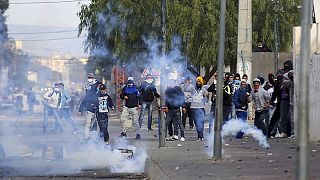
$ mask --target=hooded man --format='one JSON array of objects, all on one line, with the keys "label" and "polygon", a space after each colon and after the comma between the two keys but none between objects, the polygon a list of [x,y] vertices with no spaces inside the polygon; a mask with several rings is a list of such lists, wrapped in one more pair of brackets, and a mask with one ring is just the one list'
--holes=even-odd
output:
[{"label": "hooded man", "polygon": [[139,123],[141,128],[141,124],[142,125],[146,109],[148,109],[148,130],[152,130],[151,126],[152,124],[152,104],[154,100],[155,96],[156,98],[160,98],[160,96],[157,92],[157,90],[152,78],[150,74],[148,74],[145,81],[141,83],[140,87],[141,99],[140,103],[142,103],[141,114],[140,112]]},{"label": "hooded man", "polygon": [[284,73],[287,73],[291,70],[293,70],[293,64],[291,60],[286,60],[288,61],[285,61],[283,65],[285,67],[283,69]]},{"label": "hooded man", "polygon": [[205,104],[208,100],[208,91],[203,87],[204,83],[204,79],[200,76],[196,78],[196,84],[195,88],[192,93],[192,97],[191,106],[190,106],[192,114],[192,118],[195,122],[196,127],[198,135],[198,141],[202,141],[204,138],[203,132],[204,130],[205,110]]},{"label": "hooded man", "polygon": [[141,139],[141,136],[139,132],[140,127],[139,125],[138,114],[138,110],[140,107],[139,103],[140,93],[136,86],[135,86],[133,77],[129,77],[127,83],[123,89],[122,88],[122,93],[120,94],[120,98],[125,101],[125,102],[121,116],[120,123],[121,121],[121,127],[122,131],[120,137],[125,137],[127,136],[125,122],[131,118],[135,127],[136,138],[137,140]]}]

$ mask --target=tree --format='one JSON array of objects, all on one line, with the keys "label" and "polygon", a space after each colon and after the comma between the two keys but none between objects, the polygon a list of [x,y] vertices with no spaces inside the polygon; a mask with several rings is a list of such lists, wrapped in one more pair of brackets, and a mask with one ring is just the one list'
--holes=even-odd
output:
[{"label": "tree", "polygon": [[[7,39],[8,41],[7,27],[6,23],[6,19],[4,15],[4,13],[8,8],[8,0],[2,0],[0,3],[0,58],[3,57],[4,57],[5,51],[5,46]],[[3,61],[3,59],[0,59],[0,61]]]},{"label": "tree", "polygon": [[[79,35],[84,28],[89,31],[86,43],[86,49],[91,56],[95,56],[96,65],[101,66],[114,63],[114,58],[122,62],[134,62],[138,65],[142,65],[146,62],[139,55],[148,53],[149,50],[144,38],[153,38],[157,40],[161,40],[161,1],[139,0],[124,0],[120,1],[112,0],[92,0],[91,5],[82,5],[79,15],[81,21],[79,25]],[[193,65],[205,67],[209,79],[214,73],[216,65],[219,30],[220,1],[204,0],[167,0],[167,36],[166,43],[169,51],[174,48],[170,45],[174,36],[181,36],[180,50]],[[299,14],[296,8],[300,3],[301,0],[271,0],[265,1],[253,0],[252,6],[253,12],[253,42],[264,41],[270,48],[274,49],[274,15],[276,11],[279,15],[280,27],[280,35],[281,51],[287,51],[290,49],[292,42],[292,27],[298,23]],[[226,27],[225,54],[225,64],[231,66],[234,72],[237,58],[238,0],[227,0]],[[100,50],[106,52],[100,57]],[[210,67],[213,70],[209,73]]]},{"label": "tree", "polygon": [[300,19],[300,15],[299,11],[298,6],[302,4],[301,0],[268,0],[264,1],[256,0],[252,0],[253,34],[253,45],[255,45],[259,42],[264,42],[270,49],[275,50],[275,35],[274,26],[276,15],[278,15],[279,19],[279,24],[280,48],[280,52],[290,52],[291,50],[293,41],[292,36],[293,31],[292,28],[299,25]]}]

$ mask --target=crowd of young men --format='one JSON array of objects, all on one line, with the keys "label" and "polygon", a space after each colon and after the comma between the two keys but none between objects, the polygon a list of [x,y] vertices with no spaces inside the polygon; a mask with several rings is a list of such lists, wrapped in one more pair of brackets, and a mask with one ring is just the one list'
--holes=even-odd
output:
[{"label": "crowd of young men", "polygon": [[[293,74],[291,61],[285,61],[283,69],[279,70],[276,75],[270,74],[266,82],[263,77],[254,78],[252,86],[248,82],[248,77],[245,73],[241,78],[239,74],[226,73],[224,78],[223,93],[223,124],[232,119],[237,119],[243,121],[247,121],[250,107],[248,103],[252,103],[254,112],[254,125],[263,132],[264,135],[271,138],[276,137],[294,137],[293,102]],[[160,108],[165,112],[166,126],[166,141],[176,140],[185,141],[185,133],[187,118],[189,119],[189,130],[196,128],[198,141],[204,140],[204,126],[206,119],[205,107],[209,99],[209,93],[212,93],[211,98],[211,110],[209,120],[209,132],[212,132],[213,121],[215,112],[216,82],[213,83],[206,89],[204,79],[200,76],[195,79],[195,83],[192,83],[192,79],[188,75],[182,83],[170,78],[166,83],[166,87],[164,95],[165,107]],[[123,88],[120,97],[124,102],[123,108],[120,120],[121,131],[120,136],[122,138],[127,137],[128,123],[133,123],[137,140],[142,139],[140,130],[144,122],[144,116],[147,109],[148,115],[147,125],[148,131],[152,131],[152,112],[154,100],[160,97],[155,84],[151,75],[147,75],[146,80],[141,83],[139,87],[135,85],[133,77],[129,77],[126,84]],[[86,121],[84,131],[84,137],[85,141],[90,140],[90,132],[100,130],[100,135],[106,144],[109,144],[108,121],[108,113],[114,110],[113,102],[110,96],[107,92],[106,86],[97,80],[92,73],[89,73],[87,82],[84,87],[84,92],[81,98],[79,112],[86,115]],[[76,134],[80,130],[70,115],[70,104],[71,99],[68,93],[64,88],[64,83],[56,83],[52,90],[47,91],[43,96],[44,102],[44,111],[43,132],[47,133],[48,115],[52,114],[55,120],[55,129],[58,133],[63,131],[61,119],[65,119],[74,129],[73,134]],[[243,132],[239,132],[235,138],[243,138]]]}]

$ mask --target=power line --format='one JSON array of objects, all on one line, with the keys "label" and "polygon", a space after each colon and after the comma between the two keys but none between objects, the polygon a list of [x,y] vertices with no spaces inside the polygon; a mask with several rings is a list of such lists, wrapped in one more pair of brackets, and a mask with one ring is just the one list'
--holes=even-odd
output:
[{"label": "power line", "polygon": [[16,5],[29,4],[50,4],[65,3],[76,2],[89,1],[87,0],[62,0],[58,1],[41,1],[35,2],[37,1],[29,2],[11,2],[10,5],[14,5],[12,4]]},{"label": "power line", "polygon": [[82,39],[87,37],[65,37],[63,38],[55,38],[41,39],[20,39],[20,40],[18,39],[15,41],[33,42],[42,41],[52,41],[61,40],[76,39]]},{"label": "power line", "polygon": [[60,31],[51,31],[37,32],[7,32],[12,35],[17,34],[15,35],[22,34],[49,34],[58,33],[71,32],[75,32],[79,30],[62,30]]}]

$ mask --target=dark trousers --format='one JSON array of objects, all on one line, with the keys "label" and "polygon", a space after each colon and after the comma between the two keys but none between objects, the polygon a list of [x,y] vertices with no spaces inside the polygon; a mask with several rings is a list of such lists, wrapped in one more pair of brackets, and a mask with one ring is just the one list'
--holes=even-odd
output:
[{"label": "dark trousers", "polygon": [[268,134],[268,125],[269,121],[268,112],[269,114],[268,110],[265,110],[261,111],[255,111],[255,117],[254,124],[258,129],[262,130],[263,133],[266,137]]},{"label": "dark trousers", "polygon": [[289,122],[290,112],[289,114],[290,106],[290,102],[288,101],[281,101],[281,106],[280,110],[281,108],[280,117],[280,127],[281,133],[285,133],[287,134],[291,131],[287,131],[289,130],[287,129],[291,127],[288,127],[290,123]]},{"label": "dark trousers", "polygon": [[223,123],[225,123],[229,120],[229,116],[231,112],[231,105],[232,104],[228,105],[223,104]]},{"label": "dark trousers", "polygon": [[97,113],[97,119],[100,130],[100,136],[103,137],[104,141],[107,142],[109,141],[108,125],[108,113]]},{"label": "dark trousers", "polygon": [[268,130],[269,136],[275,136],[275,135],[277,131],[276,131],[278,127],[278,124],[280,120],[280,103],[277,103],[276,106],[276,108],[271,118],[269,126],[268,125]]},{"label": "dark trousers", "polygon": [[191,103],[186,103],[185,106],[186,112],[183,112],[182,117],[182,121],[184,129],[186,125],[186,120],[188,116],[189,119],[189,127],[192,128],[194,127],[194,122],[192,118],[191,109],[190,110]]},{"label": "dark trousers", "polygon": [[[240,120],[244,122],[246,122],[246,121],[248,117],[248,112],[246,111],[236,111],[236,115],[238,120]],[[243,136],[244,134],[241,130],[239,133],[238,131],[236,138],[237,138],[241,139]]]},{"label": "dark trousers", "polygon": [[[176,110],[178,111],[171,111],[167,112],[166,117],[166,125],[168,132],[169,136],[176,135],[178,135],[178,129],[180,129],[181,133],[181,137],[184,137],[184,130],[181,119],[181,114],[180,110]],[[173,128],[172,126],[173,124]],[[167,135],[167,131],[166,132]]]}]

